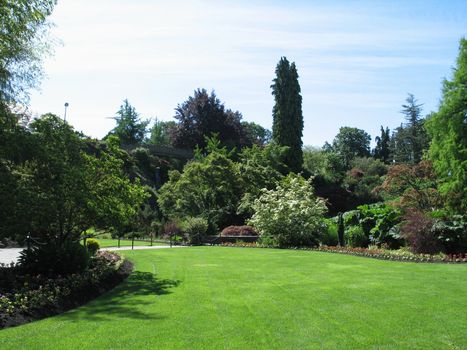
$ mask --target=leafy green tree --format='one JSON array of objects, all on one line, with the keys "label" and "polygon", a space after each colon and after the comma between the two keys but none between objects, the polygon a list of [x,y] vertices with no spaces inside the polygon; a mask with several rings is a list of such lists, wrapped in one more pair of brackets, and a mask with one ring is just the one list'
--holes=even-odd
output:
[{"label": "leafy green tree", "polygon": [[387,126],[385,130],[382,125],[381,128],[381,136],[378,136],[375,138],[376,146],[373,152],[374,159],[378,159],[387,164],[390,160],[390,139],[391,141],[390,131],[388,127]]},{"label": "leafy green tree", "polygon": [[153,125],[150,130],[150,135],[147,143],[154,145],[159,146],[172,146],[172,137],[176,127],[176,123],[173,121],[160,121],[156,119]]},{"label": "leafy green tree", "polygon": [[316,194],[320,197],[325,198],[330,212],[333,215],[348,210],[354,206],[352,193],[347,190],[343,184],[348,168],[345,164],[340,154],[333,151],[330,144],[329,147],[321,149],[310,147],[305,147],[304,152],[304,163],[303,167],[306,174],[313,176],[313,183]]},{"label": "leafy green tree", "polygon": [[446,197],[449,207],[456,212],[463,213],[467,212],[467,93],[467,40],[463,37],[460,41],[459,55],[451,80],[444,80],[441,100],[439,110],[430,117],[427,122],[427,128],[432,139],[428,155],[432,161],[440,183],[440,192]]},{"label": "leafy green tree", "polygon": [[331,150],[320,149],[314,147],[308,146],[304,148],[303,155],[304,159],[303,168],[309,175],[322,179],[327,182],[340,183],[345,175],[346,169],[339,154]]},{"label": "leafy green tree", "polygon": [[385,194],[387,200],[392,200],[394,205],[403,209],[408,212],[415,210],[423,212],[435,211],[441,208],[443,204],[437,188],[436,176],[434,170],[430,161],[424,160],[417,164],[396,164],[389,167],[388,172],[381,186],[377,187],[376,191]]},{"label": "leafy green tree", "polygon": [[352,160],[357,157],[370,157],[370,144],[371,136],[363,130],[357,128],[349,127],[340,127],[339,132],[334,139],[331,147],[332,151],[338,154],[342,159],[345,166],[349,169]]},{"label": "leafy green tree", "polygon": [[318,244],[320,237],[325,230],[324,217],[326,210],[326,206],[323,200],[318,198],[314,195],[313,188],[311,184],[311,180],[306,180],[300,176],[289,174],[275,189],[271,190],[263,189],[260,197],[255,200],[253,207],[254,213],[252,217],[249,221],[249,224],[255,227],[260,232],[262,239],[272,241],[276,244],[283,247],[290,246],[313,246]]},{"label": "leafy green tree", "polygon": [[55,4],[56,0],[1,0],[0,6],[0,101],[9,103],[16,102],[27,102],[29,89],[37,85],[42,75],[41,61],[43,56],[51,50],[51,42],[48,38],[48,30],[50,25],[46,18],[51,14]]},{"label": "leafy green tree", "polygon": [[95,155],[83,154],[87,164],[85,169],[89,186],[91,189],[91,200],[87,203],[93,210],[92,215],[88,221],[94,220],[94,227],[109,229],[116,231],[120,231],[131,226],[136,219],[140,209],[146,199],[149,198],[149,191],[144,187],[140,185],[139,177],[131,180],[125,171],[125,161],[128,154],[119,148],[119,139],[113,136],[108,138],[100,151]]},{"label": "leafy green tree", "polygon": [[245,135],[247,146],[255,145],[264,146],[270,142],[272,137],[271,131],[254,122],[248,122],[244,121],[240,124],[242,124],[243,131]]},{"label": "leafy green tree", "polygon": [[203,149],[206,145],[206,138],[216,134],[221,143],[230,149],[236,147],[241,148],[245,143],[241,121],[242,117],[240,113],[225,108],[224,104],[216,97],[214,91],[210,94],[204,89],[199,89],[194,91],[194,96],[190,97],[176,108],[176,113],[175,118],[178,122],[173,135],[173,145],[178,148],[191,149],[195,149],[197,146]]},{"label": "leafy green tree", "polygon": [[311,175],[314,176],[325,176],[327,167],[328,167],[328,163],[327,152],[322,149],[310,146],[306,146],[303,150],[303,169]]},{"label": "leafy green tree", "polygon": [[208,220],[210,233],[215,233],[221,228],[230,224],[237,216],[236,212],[242,189],[242,181],[237,166],[229,157],[229,153],[225,147],[221,147],[219,142],[210,141],[207,147],[207,155],[197,154],[195,160],[185,165],[183,172],[173,171],[169,172],[169,181],[164,184],[159,191],[158,202],[163,214],[170,219],[190,217],[202,217]]},{"label": "leafy green tree", "polygon": [[139,116],[135,108],[131,105],[126,98],[123,103],[120,107],[115,118],[114,118],[117,124],[115,128],[108,134],[117,136],[120,141],[120,145],[134,145],[140,144],[144,141],[147,131],[147,127],[150,121],[142,121]]},{"label": "leafy green tree", "polygon": [[301,172],[303,162],[302,145],[302,135],[304,125],[302,111],[302,99],[300,86],[298,80],[298,74],[295,63],[290,64],[286,57],[282,57],[277,65],[275,72],[276,76],[271,87],[275,102],[273,109],[273,140],[278,144],[282,146],[287,146],[289,149],[286,162],[291,170],[295,172]]},{"label": "leafy green tree", "polygon": [[241,204],[238,209],[238,213],[250,218],[253,213],[252,208],[254,200],[260,195],[263,188],[269,189],[274,189],[278,183],[289,170],[285,163],[285,159],[287,152],[287,147],[279,146],[274,143],[271,143],[264,147],[254,146],[250,148],[244,148],[239,156],[239,161],[237,164],[239,173],[242,179],[243,186],[242,189],[242,199]]},{"label": "leafy green tree", "polygon": [[381,200],[381,197],[373,190],[377,187],[381,185],[387,172],[387,166],[379,160],[368,157],[366,158],[355,158],[351,163],[352,168],[348,171],[344,181],[344,185],[355,197],[356,202],[360,204],[367,203],[373,203]]},{"label": "leafy green tree", "polygon": [[[130,222],[146,195],[144,190],[136,183],[132,183],[124,174],[121,153],[114,139],[110,139],[105,149],[96,149],[89,140],[75,131],[58,117],[48,114],[32,122],[26,134],[27,141],[31,146],[32,152],[25,158],[9,164],[6,168],[10,175],[12,216],[0,221],[0,231],[4,237],[15,238],[22,242],[28,233],[44,242],[48,242],[59,248],[68,242],[78,240],[82,232],[92,227],[112,227]],[[4,191],[0,191],[3,202]]]}]

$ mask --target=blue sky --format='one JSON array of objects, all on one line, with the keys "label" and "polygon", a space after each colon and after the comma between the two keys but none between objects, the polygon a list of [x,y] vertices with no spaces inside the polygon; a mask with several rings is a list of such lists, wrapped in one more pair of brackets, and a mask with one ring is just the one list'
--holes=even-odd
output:
[{"label": "blue sky", "polygon": [[450,76],[458,51],[458,40],[467,33],[467,1],[242,1],[79,0],[59,0],[51,19],[55,24],[52,34],[64,43],[56,48],[55,55],[45,61],[46,76],[40,90],[32,94],[31,109],[36,114],[51,112],[62,115],[64,102],[70,103],[66,119],[78,129],[91,136],[102,137],[115,125],[112,118],[124,99],[128,98],[143,118],[173,119],[175,107],[189,97],[197,87],[214,91],[227,107],[242,112],[244,120],[256,122],[266,127],[271,128],[273,99],[270,88],[277,62],[283,56],[296,63],[302,90],[304,119],[304,145],[321,146],[326,140],[331,141],[342,125],[362,128],[374,137],[379,134],[380,125],[396,128],[404,119],[399,112],[408,92],[413,93],[420,103],[424,103],[424,115],[436,109],[440,96],[442,78]]}]

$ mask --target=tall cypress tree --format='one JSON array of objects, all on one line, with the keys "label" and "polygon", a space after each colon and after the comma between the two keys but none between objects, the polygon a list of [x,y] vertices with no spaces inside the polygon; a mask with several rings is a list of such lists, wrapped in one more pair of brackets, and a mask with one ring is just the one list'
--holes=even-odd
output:
[{"label": "tall cypress tree", "polygon": [[295,63],[290,64],[286,58],[282,57],[276,67],[276,76],[271,87],[275,102],[273,109],[273,140],[280,145],[289,147],[289,151],[285,160],[291,170],[295,172],[301,172],[303,161],[302,144],[303,122],[302,105],[302,99],[300,86],[298,82],[298,74]]}]

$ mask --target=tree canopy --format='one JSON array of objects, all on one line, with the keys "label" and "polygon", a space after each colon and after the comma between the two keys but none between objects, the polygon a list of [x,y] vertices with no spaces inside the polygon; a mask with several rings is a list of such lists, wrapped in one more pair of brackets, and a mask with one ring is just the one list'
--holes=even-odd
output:
[{"label": "tree canopy", "polygon": [[150,135],[147,143],[154,145],[159,146],[171,146],[172,142],[173,134],[176,127],[175,121],[164,121],[155,119],[154,123],[150,130]]},{"label": "tree canopy", "polygon": [[241,123],[242,116],[238,111],[234,111],[225,108],[224,104],[219,100],[213,90],[210,94],[204,89],[196,89],[194,94],[176,108],[175,118],[178,122],[173,134],[173,146],[178,148],[193,149],[197,147],[204,148],[206,145],[206,137],[210,137],[216,134],[221,143],[230,149],[236,147],[241,148],[246,142]]},{"label": "tree canopy", "polygon": [[117,124],[115,128],[108,135],[115,135],[120,141],[121,145],[131,145],[140,144],[144,141],[147,131],[147,127],[150,121],[142,121],[136,111],[135,107],[132,106],[127,99],[125,99],[119,109],[115,118],[114,118]]},{"label": "tree canopy", "polygon": [[126,225],[136,213],[146,195],[144,189],[135,182],[130,181],[124,173],[122,155],[114,137],[110,138],[105,146],[100,147],[74,130],[70,125],[54,115],[49,114],[33,121],[23,133],[25,147],[16,160],[1,160],[1,174],[0,198],[10,198],[8,215],[0,219],[0,231],[3,236],[23,241],[29,233],[45,242],[55,242],[59,246],[68,241],[77,240],[82,232],[91,227],[114,228]]},{"label": "tree canopy", "polygon": [[187,217],[203,217],[208,220],[211,234],[218,231],[221,227],[225,227],[236,215],[238,202],[241,196],[242,181],[235,163],[230,159],[226,148],[221,146],[219,141],[211,138],[207,143],[207,156],[199,154],[195,160],[185,165],[183,172],[173,171],[169,173],[169,181],[165,183],[159,191],[158,203],[165,216],[171,219]]},{"label": "tree canopy", "polygon": [[0,101],[9,103],[16,102],[24,103],[28,101],[29,89],[36,86],[39,82],[42,72],[41,59],[51,48],[51,42],[48,38],[48,30],[50,25],[47,19],[56,4],[56,0],[1,0],[0,6]]},{"label": "tree canopy", "polygon": [[452,80],[444,80],[440,105],[438,112],[434,113],[427,121],[427,129],[432,139],[429,150],[429,157],[432,161],[440,182],[440,190],[445,196],[452,210],[463,213],[467,212],[467,41],[464,37],[460,42],[459,54],[456,66],[453,70]]},{"label": "tree canopy", "polygon": [[346,167],[350,167],[350,164],[353,159],[357,157],[366,157],[370,156],[370,144],[371,136],[363,130],[361,129],[350,127],[340,127],[339,132],[334,139],[331,148],[331,150],[337,153],[342,159]]}]

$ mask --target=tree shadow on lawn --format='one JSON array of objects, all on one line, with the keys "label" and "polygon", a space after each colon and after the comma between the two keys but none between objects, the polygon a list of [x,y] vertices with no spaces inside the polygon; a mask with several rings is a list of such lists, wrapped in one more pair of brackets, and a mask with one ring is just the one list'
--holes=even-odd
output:
[{"label": "tree shadow on lawn", "polygon": [[84,319],[91,321],[100,321],[111,320],[119,318],[129,318],[145,320],[164,319],[155,313],[158,309],[154,305],[157,299],[148,300],[147,296],[153,296],[157,298],[163,295],[172,293],[171,288],[176,287],[182,282],[178,280],[158,279],[154,274],[147,272],[135,271],[123,282],[115,288],[97,299],[80,308],[72,310],[62,315],[64,317],[71,320]]}]

